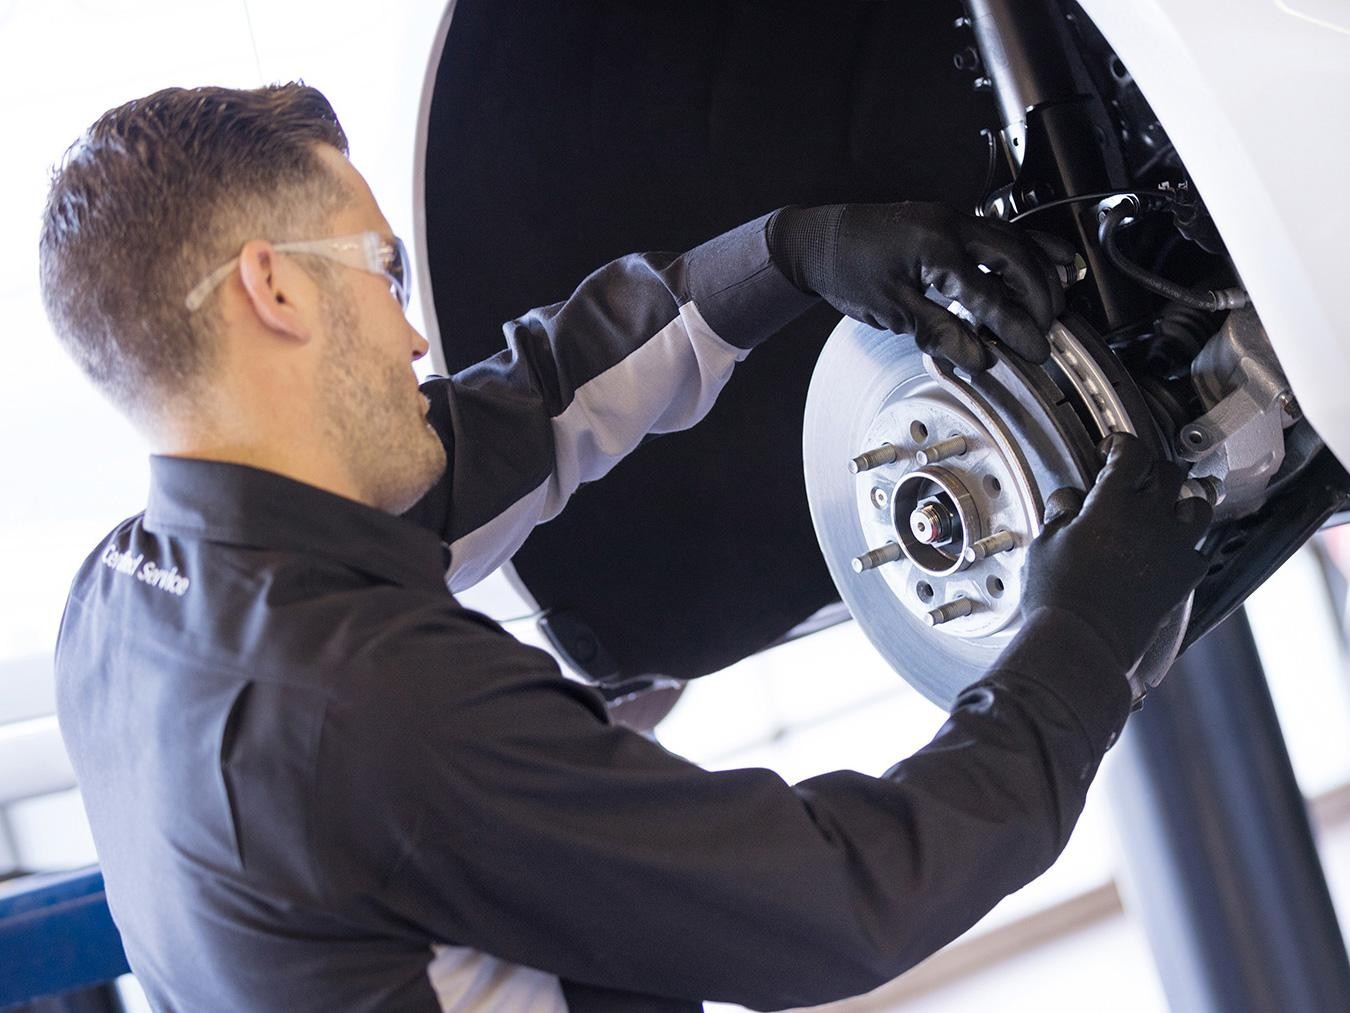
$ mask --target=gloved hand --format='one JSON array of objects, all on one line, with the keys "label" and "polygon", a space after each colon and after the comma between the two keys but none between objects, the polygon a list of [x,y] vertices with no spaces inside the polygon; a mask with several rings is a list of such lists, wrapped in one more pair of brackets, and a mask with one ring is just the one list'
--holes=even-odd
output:
[{"label": "gloved hand", "polygon": [[[882,329],[914,334],[919,348],[974,373],[993,364],[990,352],[966,322],[924,296],[929,286],[960,303],[1012,350],[1033,362],[1045,362],[1051,353],[1045,335],[1064,306],[1063,288],[1054,265],[1073,263],[1074,248],[1055,237],[1023,230],[997,220],[967,216],[937,204],[908,202],[889,204],[841,204],[811,208],[783,207],[769,220],[767,236],[772,260],[799,288],[819,295],[841,313]],[[979,271],[981,263],[993,273]]]},{"label": "gloved hand", "polygon": [[1131,669],[1152,642],[1164,617],[1199,584],[1209,562],[1194,548],[1212,519],[1212,507],[1202,498],[1177,499],[1186,473],[1177,464],[1155,460],[1137,438],[1118,433],[1107,440],[1108,460],[1087,496],[1075,489],[1059,489],[1047,502],[1045,528],[1027,549],[1021,604],[1024,616],[1046,606],[1072,613],[1097,633],[1117,657],[1123,670]]}]

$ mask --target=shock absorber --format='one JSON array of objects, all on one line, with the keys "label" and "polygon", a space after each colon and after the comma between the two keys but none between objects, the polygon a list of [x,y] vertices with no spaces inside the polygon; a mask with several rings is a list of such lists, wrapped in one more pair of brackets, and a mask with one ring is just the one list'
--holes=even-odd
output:
[{"label": "shock absorber", "polygon": [[[1005,150],[1016,177],[1004,200],[985,211],[1008,219],[1046,203],[1082,195],[1130,189],[1113,125],[1099,97],[1093,91],[1073,45],[1061,9],[1051,0],[964,0],[978,49],[998,104]],[[1114,331],[1142,316],[1147,310],[1146,297],[1100,252],[1094,220],[1082,214],[1087,204],[1046,210],[1038,225],[1072,238],[1084,252],[1092,285],[1076,285],[1071,299],[1106,332]]]},{"label": "shock absorber", "polygon": [[1073,96],[1078,92],[1069,63],[1063,57],[1068,41],[1055,11],[1038,0],[967,0],[965,4],[983,64],[986,69],[1000,113],[1006,153],[1015,171],[1023,165],[1026,152],[1027,113],[1029,109]]}]

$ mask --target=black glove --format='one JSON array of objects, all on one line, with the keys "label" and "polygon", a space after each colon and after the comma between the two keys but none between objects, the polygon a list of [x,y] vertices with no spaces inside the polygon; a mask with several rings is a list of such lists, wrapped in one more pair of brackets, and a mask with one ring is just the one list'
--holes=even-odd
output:
[{"label": "black glove", "polygon": [[1195,548],[1212,518],[1212,508],[1204,498],[1177,499],[1186,475],[1182,468],[1170,462],[1154,460],[1138,439],[1118,433],[1107,441],[1108,459],[1087,497],[1076,489],[1059,489],[1047,502],[1045,528],[1029,547],[1024,571],[1021,607],[1027,617],[1038,607],[1054,607],[1079,617],[1113,650],[1123,670],[1131,669],[1152,642],[1164,617],[1194,589],[1206,572],[1208,562]]},{"label": "black glove", "polygon": [[1074,247],[1054,237],[1020,229],[998,220],[966,216],[939,204],[909,202],[890,204],[848,204],[779,209],[769,220],[767,235],[771,259],[799,288],[819,295],[840,312],[878,328],[914,335],[919,348],[973,373],[992,365],[992,356],[967,323],[924,296],[929,287],[962,304],[1009,348],[1033,362],[1045,362],[1051,353],[1045,334],[1064,307],[1063,289],[1055,265],[1073,263]]}]

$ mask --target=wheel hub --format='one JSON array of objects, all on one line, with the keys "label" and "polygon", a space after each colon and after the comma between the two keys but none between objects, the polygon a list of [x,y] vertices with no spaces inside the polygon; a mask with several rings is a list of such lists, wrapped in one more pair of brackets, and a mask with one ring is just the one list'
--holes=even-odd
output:
[{"label": "wheel hub", "polygon": [[[1042,369],[996,351],[996,366],[972,379],[919,352],[912,339],[844,319],[829,339],[814,373],[807,402],[804,447],[807,490],[817,535],[841,596],[874,645],[902,676],[943,707],[994,663],[1020,626],[1021,572],[1029,543],[1040,533],[1044,499],[1060,486],[1088,487],[1097,467],[1096,443],[1114,431],[1139,434],[1158,455],[1164,450],[1143,400],[1104,344],[1082,325],[1057,323],[1050,336],[1054,359]],[[1154,649],[1131,677],[1138,698],[1160,677],[1174,656],[1189,610],[1175,612]]]}]

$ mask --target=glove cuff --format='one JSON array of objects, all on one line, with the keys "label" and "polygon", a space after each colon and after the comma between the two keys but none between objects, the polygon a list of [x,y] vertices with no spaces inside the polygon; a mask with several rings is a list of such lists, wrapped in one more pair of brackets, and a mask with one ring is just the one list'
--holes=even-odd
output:
[{"label": "glove cuff", "polygon": [[800,290],[817,296],[822,289],[829,290],[833,276],[839,229],[846,205],[836,204],[809,208],[790,206],[779,209],[770,216],[766,228],[766,240],[771,258],[775,264]]},{"label": "glove cuff", "polygon": [[1132,694],[1127,675],[1131,663],[1121,658],[1118,648],[1078,615],[1056,606],[1044,606],[1033,609],[1024,619],[1022,629],[991,669],[988,677],[997,676],[1011,685],[1019,678],[1029,678],[1053,689],[1077,717],[1091,747],[1099,757],[1116,739],[1128,715]]}]

